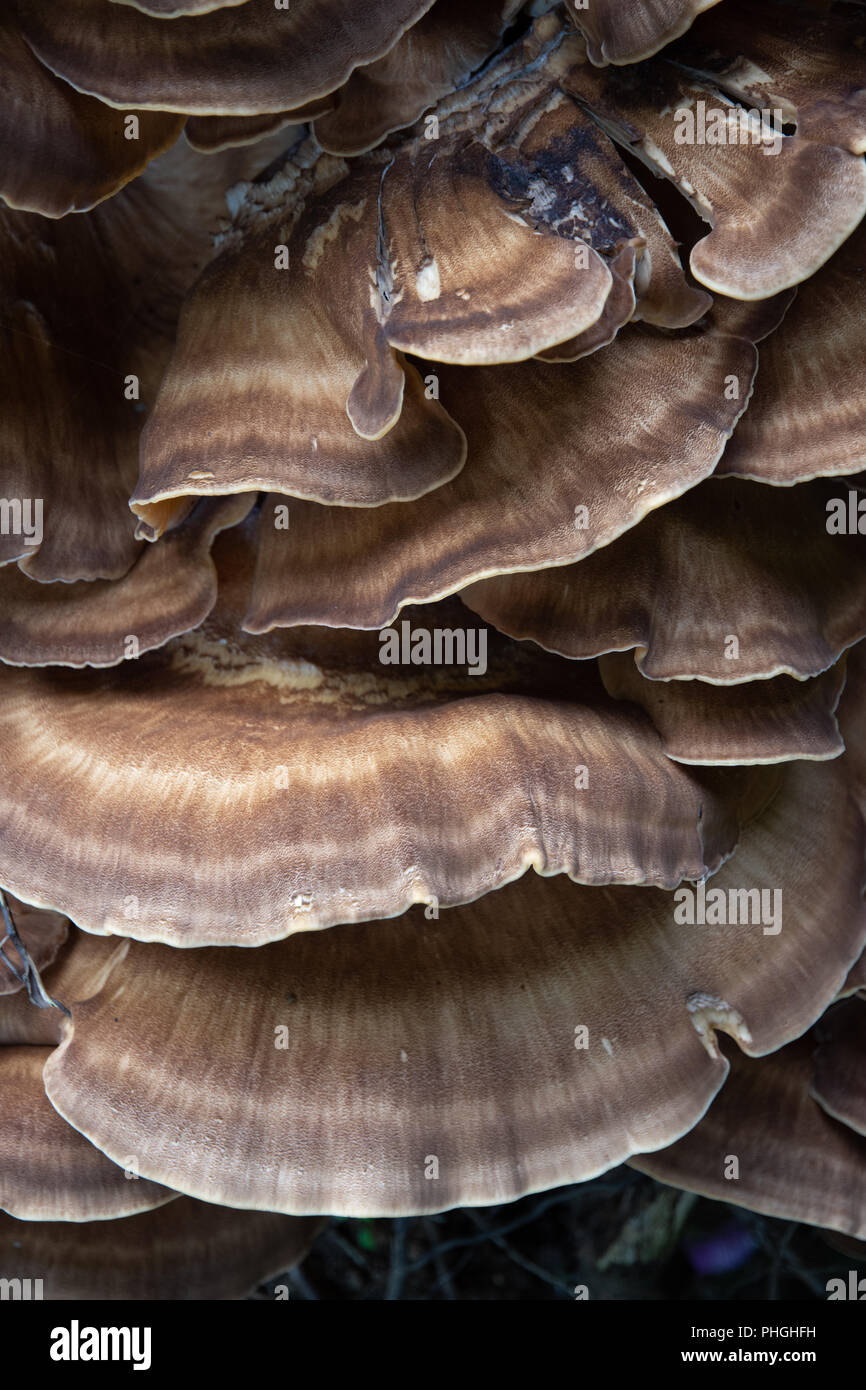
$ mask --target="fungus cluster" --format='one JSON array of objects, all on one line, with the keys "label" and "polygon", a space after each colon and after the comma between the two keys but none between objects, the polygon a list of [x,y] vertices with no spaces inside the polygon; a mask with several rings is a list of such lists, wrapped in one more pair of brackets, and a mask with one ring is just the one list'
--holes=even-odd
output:
[{"label": "fungus cluster", "polygon": [[866,267],[866,8],[801,0],[563,0],[0,0],[0,1268],[58,1298],[234,1298],[303,1257],[325,1217],[426,1214],[586,1180],[623,1161],[676,1186],[866,1240],[866,400],[862,380]]}]

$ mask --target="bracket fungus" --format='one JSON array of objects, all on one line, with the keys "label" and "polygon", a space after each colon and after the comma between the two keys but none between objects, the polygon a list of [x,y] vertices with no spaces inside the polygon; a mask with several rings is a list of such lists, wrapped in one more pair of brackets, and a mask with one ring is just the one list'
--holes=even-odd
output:
[{"label": "bracket fungus", "polygon": [[[829,526],[836,513],[836,486],[822,480],[781,491],[745,481],[711,479],[666,507],[655,510],[644,522],[579,564],[487,579],[465,590],[462,598],[487,621],[514,637],[531,638],[547,649],[577,659],[633,648],[638,669],[651,680],[697,679],[724,686],[786,674],[802,680],[826,670],[848,648],[866,636],[866,545],[859,531],[832,533]],[[808,572],[802,567],[804,549],[811,558]]]},{"label": "bracket fungus", "polygon": [[379,61],[359,67],[334,95],[332,110],[315,120],[313,130],[320,147],[333,154],[351,156],[367,152],[394,131],[411,125],[427,108],[465,82],[497,48],[501,37],[519,14],[525,0],[437,0]]},{"label": "bracket fungus", "polygon": [[269,161],[270,143],[207,156],[178,144],[121,192],[88,214],[49,221],[31,214],[0,210],[3,273],[0,279],[0,330],[4,367],[0,380],[0,462],[3,496],[0,511],[0,566],[15,562],[30,578],[44,583],[121,579],[141,553],[129,500],[137,472],[139,435],[169,357],[180,303],[212,252],[212,234],[229,215],[224,190]]},{"label": "bracket fungus", "polygon": [[[0,1270],[59,1299],[238,1298],[303,1258],[325,1218],[418,1216],[584,1181],[626,1161],[668,1184],[866,1239],[866,523],[863,364],[866,171],[866,5],[736,0],[291,0],[4,0],[0,25]],[[741,1181],[728,1185],[723,1158],[734,1149]]]},{"label": "bracket fungus", "polygon": [[753,109],[779,111],[784,124],[791,124],[809,138],[837,144],[855,154],[866,153],[866,53],[863,46],[862,16],[843,5],[827,6],[824,13],[811,4],[789,4],[782,0],[764,0],[756,23],[755,7],[744,0],[727,0],[723,7],[703,17],[684,41],[671,51],[675,61],[709,77],[734,99]]},{"label": "bracket fungus", "polygon": [[[852,148],[846,127],[800,124],[793,135],[785,135],[780,117],[765,110],[749,110],[733,101],[715,81],[696,77],[680,64],[662,57],[636,69],[613,69],[609,75],[587,64],[572,67],[564,84],[616,138],[652,171],[670,180],[712,230],[693,247],[689,261],[694,276],[709,289],[748,301],[764,299],[808,278],[844,243],[866,213],[866,169],[860,148]],[[767,183],[768,156],[773,178]]]},{"label": "bracket fungus", "polygon": [[[291,506],[298,523],[290,550],[273,523],[273,510],[282,499],[271,494],[264,513],[256,572],[245,627],[258,633],[280,625],[314,623],[371,628],[390,622],[405,604],[440,599],[487,575],[530,569],[535,582],[539,568],[580,561],[630,528],[652,511],[711,475],[746,404],[756,365],[756,350],[748,339],[719,334],[710,328],[697,335],[661,334],[639,325],[623,331],[609,347],[573,363],[526,362],[498,368],[436,368],[441,400],[465,429],[470,456],[458,477],[413,502],[367,509],[360,515],[346,508],[301,502]],[[525,429],[529,410],[537,411],[531,435]],[[725,392],[725,382],[733,380],[738,388]]]},{"label": "bracket fungus", "polygon": [[199,501],[182,521],[155,544],[141,549],[129,570],[120,579],[35,584],[14,565],[0,571],[0,661],[12,666],[112,666],[164,645],[169,639],[199,626],[214,606],[217,595],[217,574],[210,555],[212,541],[221,530],[236,525],[253,506],[254,497],[242,495]]},{"label": "bracket fungus", "polygon": [[[192,1195],[213,1194],[226,1203],[294,1213],[394,1214],[512,1198],[535,1189],[589,1177],[636,1151],[660,1147],[695,1124],[727,1074],[713,1030],[730,1031],[749,1054],[762,1054],[788,1042],[833,1000],[850,964],[866,943],[863,822],[847,795],[843,763],[792,763],[732,858],[710,882],[723,897],[744,882],[781,895],[785,905],[784,931],[768,920],[754,932],[733,921],[685,934],[677,925],[677,895],[657,888],[587,887],[533,874],[442,916],[437,924],[403,919],[305,934],[252,951],[180,950],[134,942],[116,954],[100,988],[76,1008],[63,1042],[45,1065],[45,1083],[52,1105],[109,1156],[134,1151],[143,1174]],[[197,1054],[187,1055],[183,1031],[165,1027],[182,1003],[201,1020]],[[805,846],[819,856],[833,846],[841,865],[831,891],[815,879]],[[574,1044],[574,1019],[608,1042],[581,1054]],[[440,1155],[439,1182],[428,1182],[414,1154]],[[287,990],[294,996],[284,1046],[278,1046]],[[130,1061],[121,1077],[112,1064],[118,1046]]]},{"label": "bracket fungus", "polygon": [[[486,632],[471,665],[454,670],[456,623],[442,629],[453,652],[442,668],[388,672],[377,635],[306,628],[255,638],[238,632],[246,550],[229,529],[215,547],[227,579],[223,601],[199,628],[136,660],[93,674],[0,666],[0,880],[25,900],[60,908],[85,929],[183,945],[257,945],[294,932],[396,915],[415,903],[465,903],[535,867],[543,874],[567,873],[579,882],[675,885],[716,870],[733,849],[752,794],[741,778],[693,773],[666,758],[650,720],[590,688],[559,693],[556,670],[525,670],[512,643],[489,663]],[[575,796],[575,763],[591,770],[593,797]],[[414,611],[420,632],[429,634],[436,609]],[[106,875],[105,849],[114,838],[112,875]]]}]

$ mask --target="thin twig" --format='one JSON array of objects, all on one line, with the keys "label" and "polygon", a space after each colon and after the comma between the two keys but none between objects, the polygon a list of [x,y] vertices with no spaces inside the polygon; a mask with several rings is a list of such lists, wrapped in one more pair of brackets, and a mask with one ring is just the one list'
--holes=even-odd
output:
[{"label": "thin twig", "polygon": [[342,1235],[333,1227],[326,1232],[325,1238],[338,1246],[342,1253],[346,1255],[355,1265],[366,1273],[369,1273],[370,1267],[368,1261],[360,1250]]},{"label": "thin twig", "polygon": [[407,1223],[405,1219],[396,1219],[393,1224],[390,1265],[384,1297],[386,1302],[399,1300],[402,1290],[406,1272],[406,1231]]},{"label": "thin twig", "polygon": [[456,1300],[457,1296],[451,1272],[438,1246],[435,1223],[427,1217],[424,1221],[424,1229],[430,1243],[434,1266],[437,1276],[434,1289],[441,1289],[446,1300],[452,1301]]},{"label": "thin twig", "polygon": [[488,1229],[482,1214],[471,1210],[468,1215],[480,1229],[484,1231],[487,1237],[515,1263],[526,1271],[547,1284],[570,1297],[573,1289],[572,1285],[551,1274],[533,1261],[526,1258],[502,1236]]},{"label": "thin twig", "polygon": [[[454,1237],[441,1243],[408,1265],[406,1271],[408,1275],[414,1274],[440,1255],[456,1250],[462,1250],[485,1243],[492,1235],[505,1236],[533,1221],[551,1207],[572,1201],[575,1194],[573,1188],[568,1188],[546,1194],[527,1210],[491,1232],[465,1237]],[[601,1190],[613,1190],[608,1185],[604,1189],[600,1186],[592,1190],[596,1197]],[[497,1207],[492,1209],[495,1213],[503,1208]]]},{"label": "thin twig", "polygon": [[319,1296],[300,1267],[296,1267],[287,1272],[287,1280],[293,1291],[297,1292],[304,1301],[319,1301]]},{"label": "thin twig", "polygon": [[0,955],[13,974],[26,988],[30,1002],[40,1008],[55,1007],[71,1018],[71,1012],[60,1002],[47,994],[36,966],[20,938],[6,900],[5,893],[0,888],[0,911],[6,931],[4,941],[9,940],[15,948],[21,960],[23,969],[21,973],[14,967],[0,946]]}]

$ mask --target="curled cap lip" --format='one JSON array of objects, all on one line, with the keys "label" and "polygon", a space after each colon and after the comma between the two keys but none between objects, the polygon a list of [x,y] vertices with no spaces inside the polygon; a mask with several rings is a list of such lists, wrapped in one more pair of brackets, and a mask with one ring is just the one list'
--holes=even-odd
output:
[{"label": "curled cap lip", "polygon": [[799,758],[824,759],[839,757],[845,746],[834,714],[845,680],[845,658],[817,677],[798,682],[788,675],[723,687],[696,680],[652,681],[642,675],[629,651],[605,653],[598,662],[607,691],[616,698],[629,700],[646,709],[661,734],[668,757],[691,764],[728,764],[771,763]]},{"label": "curled cap lip", "polygon": [[130,570],[120,579],[36,584],[13,565],[0,571],[0,661],[10,665],[37,666],[99,667],[116,665],[160,646],[173,637],[198,626],[212,609],[217,597],[217,574],[209,555],[213,539],[222,530],[241,521],[254,503],[254,495],[243,494],[199,500],[185,520],[155,543],[143,547]]}]

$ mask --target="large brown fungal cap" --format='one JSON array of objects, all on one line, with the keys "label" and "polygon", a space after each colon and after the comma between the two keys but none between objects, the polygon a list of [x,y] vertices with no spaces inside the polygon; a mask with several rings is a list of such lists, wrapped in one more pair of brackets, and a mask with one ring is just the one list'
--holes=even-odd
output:
[{"label": "large brown fungal cap", "polygon": [[646,518],[640,525],[576,566],[551,568],[529,574],[497,576],[470,587],[461,597],[485,619],[513,637],[533,639],[546,649],[577,659],[634,648],[638,669],[652,680],[697,679],[725,685],[788,674],[801,679],[827,670],[845,649],[866,635],[866,538],[858,534],[830,534],[827,527],[836,489],[822,480],[785,491],[735,479],[712,480]]},{"label": "large brown fungal cap", "polygon": [[[397,362],[372,311],[365,262],[372,269],[376,243],[378,170],[351,174],[303,212],[303,194],[317,177],[326,181],[342,170],[334,161],[318,164],[310,143],[301,147],[296,162],[278,176],[284,186],[294,180],[301,211],[290,234],[270,224],[239,245],[230,244],[200,280],[182,313],[177,351],[142,439],[141,476],[132,500],[133,510],[158,530],[166,499],[268,488],[368,507],[393,498],[414,497],[454,476],[463,465],[466,450],[464,434],[435,399],[429,399],[417,369]],[[282,245],[288,234],[289,272],[275,268],[275,240]],[[364,420],[365,439],[360,437],[347,414],[348,396]]]},{"label": "large brown fungal cap", "polygon": [[293,0],[290,8],[277,8],[271,0],[248,0],[243,4],[166,20],[122,4],[105,5],[104,0],[69,0],[60,8],[50,0],[26,0],[18,12],[24,36],[42,62],[77,88],[113,105],[200,114],[253,115],[297,108],[340,87],[356,66],[378,60],[430,6],[433,0]]},{"label": "large brown fungal cap", "polygon": [[[455,143],[451,148],[399,152],[382,180],[382,216],[388,237],[388,253],[397,269],[410,266],[415,274],[403,272],[392,295],[384,326],[388,341],[396,348],[440,361],[467,364],[521,361],[592,326],[599,317],[611,290],[611,273],[593,247],[547,231],[542,221],[534,226],[490,184],[497,171],[482,144]],[[409,207],[415,207],[417,221],[405,217]]]},{"label": "large brown fungal cap", "polygon": [[[462,464],[462,438],[443,412],[427,373],[423,382],[396,351],[463,365],[518,361],[563,344],[556,356],[571,358],[609,341],[629,311],[633,272],[637,316],[667,328],[689,324],[708,309],[709,298],[687,284],[670,232],[604,134],[557,85],[569,47],[580,42],[555,24],[539,28],[438,109],[436,138],[417,132],[396,147],[344,164],[305,141],[265,180],[247,189],[230,236],[185,306],[177,350],[143,440],[140,478],[132,507],[157,531],[165,501],[193,494],[266,488],[329,504],[368,506],[415,498],[449,480]],[[603,322],[593,341],[572,342]]]},{"label": "large brown fungal cap", "polygon": [[182,1197],[157,1209],[116,1221],[95,1221],[76,1224],[57,1222],[20,1222],[0,1214],[0,1258],[8,1277],[43,1280],[42,1296],[47,1300],[203,1300],[244,1298],[262,1281],[287,1269],[303,1259],[322,1224],[315,1218],[296,1219],[267,1212],[243,1212]]},{"label": "large brown fungal cap", "polygon": [[699,70],[737,100],[755,108],[780,110],[784,123],[796,125],[798,134],[823,143],[837,144],[857,155],[866,152],[866,19],[852,7],[837,5],[821,15],[813,4],[783,0],[764,0],[758,13],[749,0],[727,0],[723,7],[704,17],[670,55],[678,62]]},{"label": "large brown fungal cap", "polygon": [[[198,631],[112,670],[88,673],[1,668],[0,753],[5,770],[0,796],[0,881],[28,902],[59,906],[84,928],[191,946],[213,943],[258,944],[299,930],[392,915],[434,897],[444,905],[466,901],[535,867],[593,883],[674,884],[716,869],[736,843],[741,779],[709,779],[668,761],[647,718],[598,696],[557,698],[521,694],[520,654],[509,643],[485,673],[445,666],[383,666],[378,636],[302,630],[257,639],[237,635],[239,585]],[[431,609],[414,615],[424,630],[455,629],[454,616]],[[592,797],[575,794],[575,763],[594,769]],[[226,568],[236,560],[236,530],[218,540]]]},{"label": "large brown fungal cap", "polygon": [[[254,944],[300,929],[393,914],[434,896],[445,904],[473,897],[535,866],[594,882],[667,882],[698,876],[731,847],[731,828],[699,787],[688,785],[664,758],[649,725],[623,712],[599,714],[540,701],[484,696],[419,711],[383,709],[378,702],[335,723],[326,706],[340,692],[320,669],[301,662],[265,663],[258,673],[241,654],[222,666],[208,646],[196,641],[185,648],[190,674],[182,676],[184,651],[170,647],[160,670],[143,658],[140,684],[124,669],[114,688],[75,690],[26,671],[5,671],[4,753],[8,769],[2,876],[24,894],[43,902],[58,901],[84,926],[188,945],[222,941]],[[15,776],[12,754],[24,732],[46,747],[61,735],[66,748],[54,754],[56,782],[45,804],[50,826],[37,816],[42,857],[34,867],[35,838],[26,829],[28,795]],[[600,778],[596,796],[583,813],[573,796],[574,761],[590,759]],[[134,769],[128,768],[125,732],[147,698],[150,753],[139,738]],[[105,878],[104,849],[119,823],[125,826],[110,881]],[[344,838],[339,831],[347,804],[355,827],[367,824],[369,834]],[[518,780],[513,773],[528,745],[534,754]],[[610,840],[598,841],[596,818],[602,809]],[[169,802],[183,793],[183,812],[169,815]],[[209,705],[220,725],[204,736]],[[467,788],[483,788],[480,805],[474,805]],[[61,766],[74,751],[79,770]],[[280,689],[296,717],[281,709]],[[103,788],[94,803],[91,777]],[[652,822],[664,804],[666,821]]]},{"label": "large brown fungal cap", "polygon": [[[866,1234],[866,1208],[862,1177],[866,1154],[863,1095],[863,1002],[856,999],[832,1007],[814,1030],[756,1063],[727,1048],[732,1064],[731,1074],[701,1123],[670,1148],[632,1160],[633,1165],[663,1181],[772,1215],[828,1227],[862,1239]],[[863,679],[866,650],[861,643],[848,657],[848,682],[840,704],[840,722],[848,747],[843,763],[856,798],[866,807]],[[864,952],[852,964],[841,986],[842,994],[858,989],[866,979]],[[730,1156],[738,1158],[736,1181],[730,1180]],[[809,834],[813,821],[805,814],[803,834]],[[817,944],[808,961],[818,960],[821,948]],[[824,870],[815,877],[824,885],[829,877]],[[835,860],[828,880],[835,878]]]},{"label": "large brown fungal cap", "polygon": [[[661,335],[640,326],[622,331],[611,346],[574,364],[525,363],[493,369],[435,367],[441,399],[467,432],[470,457],[460,476],[416,502],[357,512],[293,503],[291,543],[273,526],[273,509],[282,499],[272,497],[264,514],[254,586],[244,626],[260,632],[279,624],[321,623],[371,628],[390,621],[405,603],[440,598],[485,575],[581,560],[711,473],[747,401],[756,364],[756,351],[748,340],[720,334],[710,325],[697,335]],[[725,387],[726,380],[738,381],[736,399]]]},{"label": "large brown fungal cap", "polygon": [[[401,147],[397,164],[383,182],[383,200],[387,244],[399,276],[406,257],[414,274],[397,278],[400,294],[388,308],[388,331],[404,333],[409,306],[415,332],[446,329],[443,296],[450,288],[462,303],[449,303],[448,312],[483,336],[473,352],[469,343],[441,352],[429,336],[413,340],[414,351],[441,360],[479,363],[520,359],[519,324],[507,314],[495,328],[501,342],[492,342],[477,289],[485,288],[507,306],[509,293],[518,304],[527,293],[510,266],[497,287],[464,228],[460,272],[449,287],[422,223],[423,240],[407,228],[403,202],[410,192],[425,205],[431,228],[447,233],[448,225],[426,188],[431,173],[453,202],[453,215],[466,216],[457,178],[450,187],[443,173],[452,140],[461,151],[469,138],[483,176],[475,193],[476,201],[485,184],[498,196],[498,220],[491,221],[497,204],[486,198],[485,220],[503,243],[500,260],[508,247],[533,246],[525,237],[514,242],[515,226],[534,229],[533,263],[539,255],[538,238],[547,235],[576,244],[585,279],[595,264],[587,245],[608,263],[628,244],[638,249],[640,316],[663,327],[680,327],[695,321],[709,306],[710,298],[687,283],[669,229],[606,135],[565,90],[572,66],[582,58],[582,44],[554,15],[547,15],[473,81],[437,106],[433,134],[425,122],[423,134]],[[564,278],[563,294],[577,295],[571,313],[588,300],[588,285],[580,293],[573,276]],[[510,243],[500,222],[503,213],[511,219]],[[439,295],[432,294],[433,268],[438,273]],[[516,337],[512,351],[502,338]]]},{"label": "large brown fungal cap", "polygon": [[646,0],[260,0],[0,0],[0,125],[20,132],[0,156],[0,918],[0,1271],[50,1281],[49,1297],[234,1297],[302,1255],[318,1226],[315,1212],[389,1217],[508,1200],[633,1161],[664,1180],[865,1239],[866,1117],[866,464],[859,369],[866,227],[866,1]]},{"label": "large brown fungal cap", "polygon": [[[433,921],[404,919],[300,936],[253,951],[183,951],[132,942],[95,996],[73,1007],[69,1035],[44,1069],[47,1092],[60,1113],[108,1153],[136,1152],[147,1175],[185,1191],[240,1205],[294,1212],[397,1214],[508,1200],[525,1192],[591,1176],[635,1152],[669,1143],[701,1116],[727,1073],[713,1031],[729,1031],[750,1054],[777,1048],[804,1030],[832,999],[865,938],[863,824],[846,791],[843,762],[788,764],[781,789],[745,832],[739,849],[706,887],[782,891],[784,916],[775,935],[754,926],[677,925],[672,895],[653,888],[587,888],[531,875]],[[198,1046],[192,1049],[179,1017],[196,1017]],[[829,853],[836,869],[829,881],[814,869]],[[121,1076],[114,1063],[119,1048],[129,1062]],[[575,1043],[580,1028],[588,1028],[588,1047]]]}]

